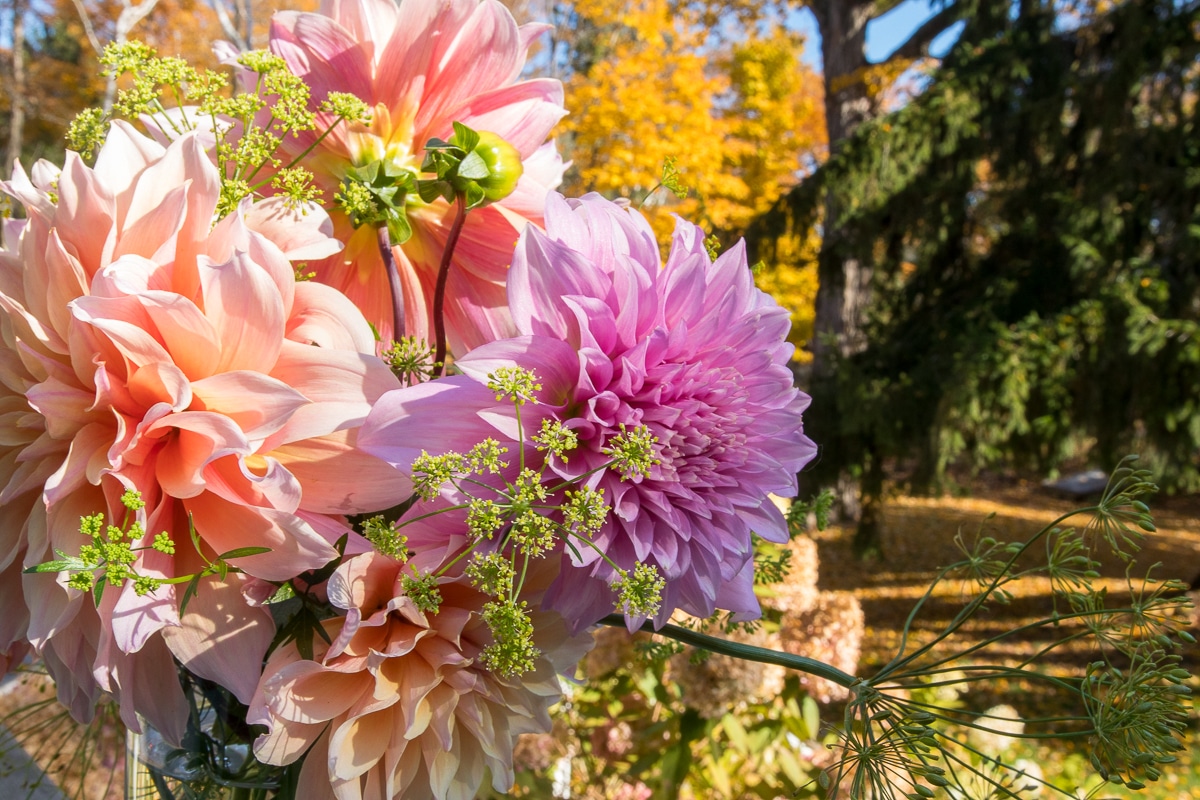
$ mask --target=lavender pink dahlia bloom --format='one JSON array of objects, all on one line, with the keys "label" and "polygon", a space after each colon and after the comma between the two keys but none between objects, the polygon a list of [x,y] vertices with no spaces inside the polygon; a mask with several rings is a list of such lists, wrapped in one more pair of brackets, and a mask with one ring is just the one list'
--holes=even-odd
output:
[{"label": "lavender pink dahlia bloom", "polygon": [[[525,442],[543,418],[557,419],[576,433],[580,443],[565,462],[553,457],[550,467],[563,478],[581,477],[610,460],[603,450],[624,426],[645,425],[656,436],[659,462],[646,477],[624,481],[610,469],[588,476],[585,482],[604,491],[613,511],[591,546],[564,547],[562,575],[548,593],[546,601],[579,626],[591,624],[613,608],[615,572],[598,551],[626,571],[643,562],[655,565],[666,579],[659,624],[677,608],[704,617],[721,608],[752,618],[760,611],[753,593],[752,532],[771,542],[787,541],[787,524],[767,494],[794,495],[797,472],[815,455],[815,444],[803,433],[802,414],[810,399],[794,387],[789,367],[788,312],[754,286],[741,242],[713,261],[707,253],[701,228],[679,220],[665,265],[649,225],[636,211],[593,194],[574,201],[551,194],[546,207],[546,231],[527,227],[518,245],[508,279],[509,306],[520,336],[483,345],[456,362],[464,374],[388,394],[376,404],[363,428],[360,445],[406,472],[420,451],[465,450],[488,435],[517,446],[513,411],[484,387],[488,374],[505,365],[534,370],[542,385],[538,404],[522,407]],[[446,516],[417,525],[414,536],[459,541]],[[543,456],[530,448],[526,459],[540,464]]]}]

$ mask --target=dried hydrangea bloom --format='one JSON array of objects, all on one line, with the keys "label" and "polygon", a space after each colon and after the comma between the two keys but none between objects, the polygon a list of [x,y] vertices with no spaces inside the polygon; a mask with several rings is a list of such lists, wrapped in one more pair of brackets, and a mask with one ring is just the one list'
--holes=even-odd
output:
[{"label": "dried hydrangea bloom", "polygon": [[249,576],[277,582],[324,564],[337,555],[332,543],[350,528],[344,515],[388,506],[409,487],[391,468],[355,448],[356,433],[372,402],[399,383],[374,353],[371,329],[351,302],[328,286],[297,282],[290,258],[319,257],[338,250],[327,219],[316,207],[303,216],[272,200],[214,220],[220,178],[194,133],[163,147],[118,121],[92,168],[70,152],[61,173],[43,162],[28,175],[18,167],[3,190],[27,208],[27,220],[6,223],[0,259],[0,402],[16,433],[0,441],[0,503],[7,571],[19,556],[27,567],[53,559],[55,551],[81,552],[80,517],[104,511],[108,523],[121,525],[128,512],[120,499],[128,489],[140,492],[144,506],[130,516],[149,540],[163,530],[179,545],[175,553],[140,549],[133,567],[139,575],[162,579],[194,573],[205,566],[189,541],[192,523],[208,558],[240,547],[265,547],[271,552],[232,560],[248,574],[208,579],[182,619],[173,585],[140,594],[131,580],[104,593],[99,608],[61,573],[24,575],[21,582],[4,581],[7,596],[22,587],[22,600],[4,606],[14,618],[31,609],[27,635],[56,678],[63,699],[79,717],[87,716],[100,690],[118,693],[126,723],[136,726],[135,710],[147,716],[168,736],[178,738],[186,711],[171,657],[248,700],[274,627],[265,609],[249,607],[241,594]]},{"label": "dried hydrangea bloom", "polygon": [[816,606],[820,592],[818,587],[819,573],[819,550],[816,542],[807,536],[796,536],[784,547],[790,552],[789,569],[783,581],[769,585],[770,598],[764,603],[782,614],[797,614],[808,611]]},{"label": "dried hydrangea bloom", "polygon": [[[529,220],[539,221],[546,192],[559,184],[564,166],[548,134],[565,113],[560,82],[550,79],[518,80],[530,45],[547,25],[517,25],[509,11],[495,0],[359,0],[355,2],[324,0],[320,13],[280,12],[273,17],[269,45],[311,87],[314,111],[330,92],[351,93],[373,110],[370,125],[338,126],[318,144],[316,131],[285,140],[284,152],[297,156],[316,144],[302,163],[312,171],[329,202],[350,170],[379,162],[412,173],[419,172],[429,138],[451,139],[453,121],[498,135],[519,152],[525,168],[514,192],[495,204],[471,211],[456,249],[448,283],[445,314],[450,350],[457,353],[512,332],[505,301],[504,280],[518,234]],[[438,268],[455,210],[442,199],[426,204],[411,194],[406,202],[413,238],[393,249],[402,282],[406,334],[433,341],[431,310]],[[333,211],[336,232],[347,248],[334,258],[309,262],[318,279],[344,291],[364,312],[386,341],[394,337],[390,288],[373,227],[354,228],[345,213]],[[324,131],[334,119],[319,112],[317,131]]]},{"label": "dried hydrangea bloom", "polygon": [[[573,431],[579,446],[550,465],[561,479],[584,479],[611,504],[612,514],[589,542],[577,540],[562,550],[562,573],[546,600],[580,628],[592,624],[614,608],[616,572],[644,564],[655,566],[667,580],[656,622],[665,622],[676,608],[704,618],[720,607],[748,619],[760,614],[753,590],[752,532],[772,542],[788,541],[787,524],[768,494],[795,495],[797,471],[815,455],[816,447],[803,433],[802,414],[810,399],[792,386],[788,312],[754,286],[742,243],[713,260],[705,249],[702,229],[680,220],[665,265],[648,224],[638,212],[593,194],[574,201],[551,194],[546,207],[546,231],[527,227],[514,255],[508,283],[509,307],[521,336],[484,345],[457,360],[463,375],[391,393],[378,403],[364,428],[362,446],[407,472],[421,452],[465,451],[488,435],[515,449],[515,419],[485,386],[489,375],[505,366],[533,370],[541,385],[537,405],[526,405],[520,414],[528,438],[546,418]],[[624,430],[645,426],[656,439],[649,475],[625,480],[613,470],[594,471],[611,462],[610,446]],[[540,464],[543,456],[529,447],[526,458]]]},{"label": "dried hydrangea bloom", "polygon": [[[694,658],[696,652],[692,647],[670,658],[668,678],[679,683],[683,691],[683,702],[706,719],[718,719],[729,713],[745,709],[747,705],[767,701],[778,696],[783,689],[787,671],[781,666],[716,654],[704,653],[701,659]],[[723,638],[736,642],[774,650],[780,649],[780,636],[759,628],[752,632],[737,631]]]},{"label": "dried hydrangea bloom", "polygon": [[[487,770],[497,791],[508,791],[513,781],[512,753],[519,734],[550,730],[549,707],[561,697],[557,674],[574,666],[590,644],[589,636],[570,637],[560,617],[547,611],[533,614],[535,642],[542,652],[530,672],[508,679],[484,668],[480,655],[492,639],[480,611],[491,598],[473,589],[465,578],[439,579],[441,602],[437,613],[422,612],[404,590],[403,579],[411,567],[375,552],[351,559],[338,568],[328,585],[329,600],[347,615],[324,623],[332,645],[316,640],[315,660],[303,660],[293,643],[272,653],[248,716],[249,722],[267,725],[269,731],[254,744],[257,757],[268,764],[288,764],[306,754],[297,799],[386,800],[397,797],[466,800],[475,796]],[[534,574],[526,585],[532,587],[544,579]]]},{"label": "dried hydrangea bloom", "polygon": [[[808,610],[784,615],[780,624],[780,637],[784,651],[823,662],[851,675],[856,674],[865,627],[865,617],[857,598],[846,592],[820,592],[815,605]],[[849,689],[816,676],[800,674],[800,684],[821,704],[849,697]]]}]

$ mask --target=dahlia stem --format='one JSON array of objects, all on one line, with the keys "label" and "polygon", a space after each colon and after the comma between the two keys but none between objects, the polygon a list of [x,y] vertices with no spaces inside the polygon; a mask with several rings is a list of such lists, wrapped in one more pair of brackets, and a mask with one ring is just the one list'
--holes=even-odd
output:
[{"label": "dahlia stem", "polygon": [[[662,636],[712,652],[744,660],[777,665],[825,679],[843,687],[851,689],[864,681],[821,661],[715,637],[668,623],[657,629],[647,620],[638,630]],[[615,627],[627,627],[623,615],[610,614],[600,620],[599,624]]]},{"label": "dahlia stem", "polygon": [[404,334],[404,309],[403,292],[387,226],[380,226],[377,231],[377,238],[379,251],[385,267],[392,301],[393,321],[392,339],[397,342]]},{"label": "dahlia stem", "polygon": [[446,340],[444,316],[444,308],[446,287],[453,254],[465,222],[466,212],[465,193],[457,192],[455,200],[456,215],[450,229],[446,246],[443,252],[435,289],[433,308],[435,335],[435,343],[434,367],[439,377],[445,372]]}]

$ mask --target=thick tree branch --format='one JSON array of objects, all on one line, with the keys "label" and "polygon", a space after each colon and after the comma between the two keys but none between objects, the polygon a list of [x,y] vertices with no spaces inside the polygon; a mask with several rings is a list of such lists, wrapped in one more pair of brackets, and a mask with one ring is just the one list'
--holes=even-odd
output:
[{"label": "thick tree branch", "polygon": [[960,14],[957,4],[950,3],[923,24],[882,63],[888,63],[899,59],[914,60],[928,55],[928,48],[934,39],[960,19]]}]

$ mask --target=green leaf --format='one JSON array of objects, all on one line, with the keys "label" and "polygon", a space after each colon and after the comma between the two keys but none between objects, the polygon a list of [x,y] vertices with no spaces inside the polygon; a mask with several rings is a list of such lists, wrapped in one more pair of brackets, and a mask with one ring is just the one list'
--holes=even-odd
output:
[{"label": "green leaf", "polygon": [[98,607],[101,603],[105,588],[108,584],[107,577],[95,580],[92,589],[93,597],[95,606]]},{"label": "green leaf", "polygon": [[486,202],[486,195],[484,189],[474,182],[468,184],[465,191],[466,206],[469,210],[475,208]]},{"label": "green leaf", "polygon": [[479,143],[479,134],[467,126],[456,121],[452,123],[455,133],[452,142],[469,154]]},{"label": "green leaf", "polygon": [[61,572],[71,567],[71,563],[64,560],[50,561],[44,562],[35,566],[24,569],[23,572],[27,574],[32,573]]},{"label": "green leaf", "polygon": [[808,732],[808,736],[803,738],[814,739],[818,736],[820,720],[819,715],[819,706],[815,699],[810,696],[805,696],[803,700],[802,709],[803,719],[806,728]]},{"label": "green leaf", "polygon": [[412,229],[406,215],[402,210],[394,208],[390,208],[387,213],[387,230],[392,245],[401,245],[408,241],[412,235]]},{"label": "green leaf", "polygon": [[418,194],[425,203],[431,203],[440,197],[445,198],[449,203],[453,198],[453,191],[448,182],[438,180],[422,180],[417,182],[417,190]]},{"label": "green leaf", "polygon": [[224,552],[218,556],[218,561],[241,558],[271,552],[271,548],[258,546],[237,548]]},{"label": "green leaf", "polygon": [[476,151],[470,151],[459,164],[457,173],[459,177],[471,180],[480,180],[486,178],[490,175],[490,170],[485,160]]},{"label": "green leaf", "polygon": [[188,584],[180,604],[180,617],[186,612],[186,608],[192,597],[197,594],[199,582],[202,578],[201,574],[197,573]]},{"label": "green leaf", "polygon": [[278,603],[294,598],[297,595],[294,588],[289,581],[279,586],[276,591],[266,602],[267,605]]},{"label": "green leaf", "polygon": [[734,714],[727,714],[722,720],[721,724],[731,745],[739,752],[746,754],[751,752],[750,744],[746,730]]}]

